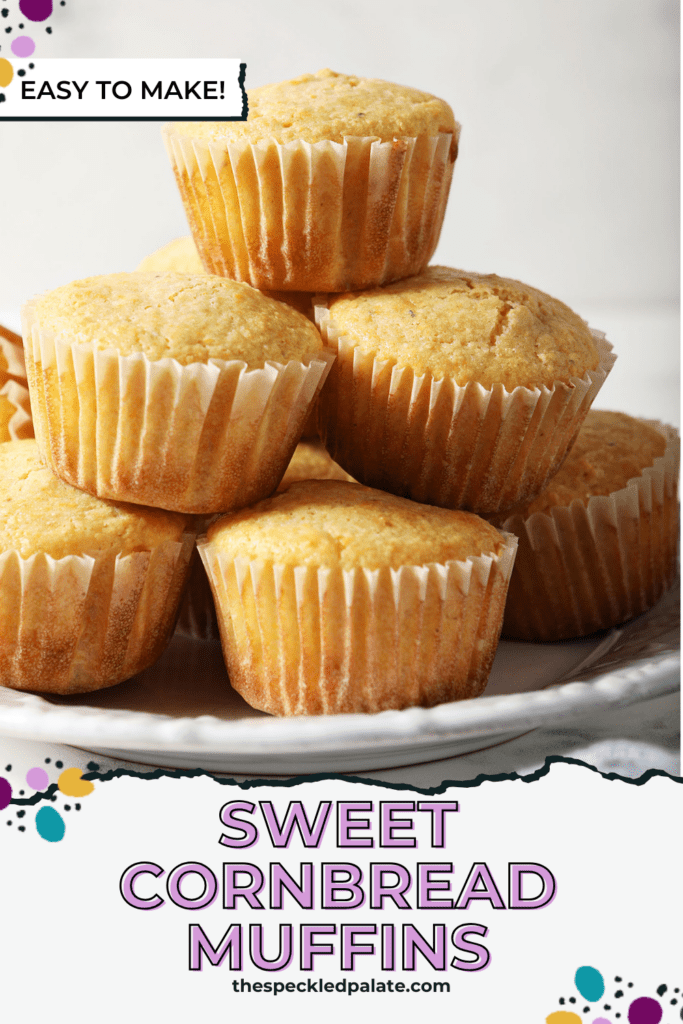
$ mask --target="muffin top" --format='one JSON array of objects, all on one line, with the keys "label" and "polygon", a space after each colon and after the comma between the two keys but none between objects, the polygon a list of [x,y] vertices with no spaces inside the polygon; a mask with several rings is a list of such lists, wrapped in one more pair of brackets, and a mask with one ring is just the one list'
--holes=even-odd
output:
[{"label": "muffin top", "polygon": [[515,509],[514,513],[527,517],[537,512],[547,513],[554,506],[568,506],[575,500],[579,500],[586,506],[591,496],[611,494],[625,487],[630,479],[637,477],[659,457],[664,454],[667,442],[665,436],[650,424],[622,413],[590,409],[570,452],[558,473],[552,479],[549,486],[533,501]]},{"label": "muffin top", "polygon": [[383,141],[426,134],[455,133],[456,125],[451,108],[443,101],[425,92],[376,79],[361,78],[324,69],[314,74],[306,74],[292,80],[260,87],[248,92],[248,120],[244,122],[180,122],[173,125],[174,131],[211,142],[220,140],[254,142],[267,138],[282,143],[298,140],[314,143],[326,140],[341,143],[345,136],[377,137]]},{"label": "muffin top", "polygon": [[286,489],[293,483],[304,480],[334,479],[351,481],[353,479],[331,457],[323,445],[318,441],[302,441],[297,446],[277,491],[282,491]]},{"label": "muffin top", "polygon": [[33,313],[41,328],[62,336],[72,343],[90,343],[100,350],[116,348],[123,356],[142,351],[152,361],[170,356],[183,365],[206,362],[211,358],[226,360],[242,360],[251,368],[261,368],[267,360],[283,363],[300,359],[322,348],[320,334],[307,318],[282,302],[269,298],[248,285],[208,274],[154,273],[133,272],[91,277],[58,288],[41,296],[34,302]]},{"label": "muffin top", "polygon": [[138,272],[165,272],[172,271],[191,274],[201,274],[205,273],[200,257],[192,236],[184,236],[172,240],[143,259],[137,268]]},{"label": "muffin top", "polygon": [[71,555],[98,555],[113,551],[125,555],[136,551],[147,550],[166,541],[179,541],[190,519],[180,514],[97,498],[63,482],[41,464],[35,439],[27,439],[0,443],[0,551],[16,550],[23,559],[42,551],[56,559]]},{"label": "muffin top", "polygon": [[360,567],[369,569],[459,561],[486,553],[498,553],[504,548],[504,538],[496,529],[475,515],[423,505],[354,483],[334,480],[309,480],[292,484],[289,489],[240,512],[219,519],[209,529],[208,538],[220,552],[231,558],[240,556],[282,564],[349,569]]},{"label": "muffin top", "polygon": [[420,275],[360,293],[346,293],[329,298],[330,315],[335,327],[361,350],[402,366],[409,366],[419,375],[428,372],[436,379],[452,377],[460,387],[474,380],[488,389],[498,382],[510,390],[517,386],[532,388],[581,377],[598,366],[599,356],[591,333],[585,322],[561,302],[518,281],[433,265]]}]

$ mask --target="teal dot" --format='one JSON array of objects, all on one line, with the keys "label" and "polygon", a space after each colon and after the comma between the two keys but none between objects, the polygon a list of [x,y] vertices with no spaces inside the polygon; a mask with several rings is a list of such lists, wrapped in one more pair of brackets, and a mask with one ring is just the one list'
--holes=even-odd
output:
[{"label": "teal dot", "polygon": [[65,824],[63,819],[59,813],[53,808],[49,806],[44,806],[38,810],[35,820],[37,831],[42,838],[49,842],[58,842],[64,837],[65,831]]},{"label": "teal dot", "polygon": [[575,983],[578,990],[583,997],[588,1000],[593,1002],[599,1000],[604,993],[605,989],[604,981],[600,972],[595,968],[588,966],[582,966],[576,971],[575,978]]}]

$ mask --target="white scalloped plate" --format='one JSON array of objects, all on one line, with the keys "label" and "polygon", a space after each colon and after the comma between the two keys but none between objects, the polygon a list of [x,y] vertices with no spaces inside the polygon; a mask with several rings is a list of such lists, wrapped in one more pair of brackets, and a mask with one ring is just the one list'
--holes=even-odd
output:
[{"label": "white scalloped plate", "polygon": [[156,765],[260,775],[360,771],[415,764],[493,746],[538,727],[563,723],[611,708],[623,707],[676,690],[680,679],[680,648],[678,587],[673,588],[651,612],[620,628],[579,640],[554,644],[500,643],[485,695],[475,700],[378,714],[277,719],[252,709],[229,686],[218,643],[175,637],[162,658],[153,667],[119,686],[88,695],[47,698],[0,687],[0,731],[11,736],[66,743],[100,754]]}]

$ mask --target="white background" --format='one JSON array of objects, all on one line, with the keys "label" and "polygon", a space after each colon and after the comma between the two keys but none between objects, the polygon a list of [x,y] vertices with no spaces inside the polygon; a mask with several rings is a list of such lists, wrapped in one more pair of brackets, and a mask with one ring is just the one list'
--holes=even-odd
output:
[{"label": "white background", "polygon": [[[70,0],[51,17],[52,35],[36,26],[37,56],[140,57],[236,57],[247,62],[247,88],[325,67],[401,82],[445,97],[463,126],[462,142],[437,262],[516,277],[561,298],[612,339],[620,359],[597,404],[678,422],[678,4],[673,0],[333,0],[226,2],[222,0]],[[134,268],[147,253],[188,229],[156,124],[0,124],[0,194],[1,198],[0,311],[16,311],[27,297],[80,276]],[[4,25],[16,19],[17,0],[7,0],[11,13]],[[1,55],[11,57],[4,34]]]},{"label": "white background", "polygon": [[[266,835],[246,851],[221,847],[220,807],[230,800],[273,800],[281,822],[289,800],[303,799],[311,822],[319,800],[374,801],[376,822],[379,800],[420,800],[419,794],[339,781],[300,784],[293,788],[223,786],[209,778],[142,780],[126,778],[97,783],[78,814],[64,814],[68,827],[63,841],[49,845],[31,829],[32,809],[27,810],[25,834],[7,828],[2,836],[3,906],[0,953],[3,970],[3,1010],[7,1021],[63,1023],[93,1019],[102,1024],[235,1020],[274,1021],[415,1021],[427,1013],[431,1020],[472,1024],[542,1024],[563,998],[576,997],[579,1017],[589,1024],[600,1015],[617,1024],[626,1024],[627,997],[654,996],[660,984],[681,988],[680,927],[683,899],[680,859],[681,784],[659,777],[641,785],[609,781],[588,769],[558,763],[542,780],[487,782],[476,788],[451,788],[437,799],[460,801],[459,813],[446,815],[446,849],[430,849],[428,819],[416,828],[417,850],[379,850],[376,842],[373,850],[338,850],[332,816],[319,850],[304,849],[296,837],[287,851],[273,849]],[[224,965],[188,971],[188,923],[199,923],[215,945],[232,921],[264,924],[267,956],[276,956],[279,923],[371,923],[379,917],[369,909],[301,912],[287,899],[283,911],[223,910],[220,895],[210,908],[189,911],[167,904],[150,913],[132,909],[119,896],[119,880],[126,867],[140,861],[154,861],[168,872],[185,861],[200,861],[220,876],[223,860],[267,864],[280,861],[298,878],[300,861],[349,861],[365,868],[371,860],[453,862],[451,898],[455,899],[473,862],[486,862],[506,901],[508,862],[541,862],[557,878],[557,896],[549,906],[536,910],[493,910],[487,903],[471,904],[467,911],[384,911],[379,921],[410,922],[430,937],[432,922],[445,922],[449,930],[472,920],[488,927],[489,967],[474,974],[449,969],[445,974],[421,965],[415,974],[382,974],[378,957],[360,957],[354,974],[342,973],[336,957],[318,957],[312,976],[299,971],[297,962],[274,978],[287,982],[305,978],[450,981],[450,994],[360,994],[234,994],[231,979],[274,980],[247,963],[241,976]],[[599,969],[607,985],[606,997],[596,1004],[583,1002],[574,986],[574,971],[585,964]],[[675,1008],[668,1005],[662,1024],[680,1021],[681,996]],[[142,897],[157,891],[150,876],[136,885]],[[621,1001],[612,998],[616,988],[625,991]],[[60,796],[54,807],[73,802]],[[407,896],[414,907],[415,888]],[[585,1004],[596,1012],[583,1015]]]}]

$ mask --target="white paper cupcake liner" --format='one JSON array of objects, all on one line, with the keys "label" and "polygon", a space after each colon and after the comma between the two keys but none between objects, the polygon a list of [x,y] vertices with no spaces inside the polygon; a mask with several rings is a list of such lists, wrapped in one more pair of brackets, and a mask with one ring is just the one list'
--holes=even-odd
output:
[{"label": "white paper cupcake liner", "polygon": [[182,365],[170,357],[151,362],[142,352],[123,356],[114,349],[98,350],[93,344],[76,344],[39,328],[31,302],[23,310],[27,365],[36,437],[42,457],[60,478],[94,495],[177,511],[203,514],[235,510],[272,494],[284,472],[334,356],[325,350],[312,354],[303,362],[291,361],[284,365],[269,361],[260,369],[249,370],[245,362],[211,359],[205,364]]},{"label": "white paper cupcake liner", "polygon": [[516,538],[505,535],[505,546],[499,555],[482,555],[463,561],[391,568],[349,570],[277,565],[270,562],[226,557],[204,538],[197,543],[214,593],[225,660],[233,687],[252,705],[277,715],[324,714],[370,712],[434,704],[478,696],[484,690],[499,638],[505,597],[516,550]]},{"label": "white paper cupcake liner", "polygon": [[172,634],[194,542],[194,533],[186,533],[179,542],[165,542],[152,549],[121,556],[113,552],[95,557],[84,555],[56,559],[42,553],[23,559],[15,549],[0,553],[0,683],[11,688],[64,694],[87,692],[115,684],[146,668],[160,655]]},{"label": "white paper cupcake liner", "polygon": [[0,390],[0,395],[13,409],[6,424],[6,430],[7,436],[0,436],[0,441],[9,440],[19,440],[27,438],[32,438],[34,434],[29,395],[28,390],[16,382],[11,380],[6,382]]},{"label": "white paper cupcake liner", "polygon": [[418,375],[412,370],[364,352],[337,329],[326,306],[316,305],[316,321],[325,341],[338,356],[319,399],[319,432],[332,457],[359,482],[424,503],[488,515],[503,512],[539,493],[560,465],[616,358],[603,333],[591,331],[600,359],[598,368],[550,387],[506,389],[501,383],[488,389],[475,382],[459,387],[452,378],[434,379],[430,373]]},{"label": "white paper cupcake liner", "polygon": [[455,132],[382,142],[376,137],[346,137],[343,143],[295,141],[281,145],[273,141],[208,143],[176,132],[171,124],[162,131],[197,249],[208,272],[247,282],[261,289],[313,292],[361,289],[417,274],[428,264],[439,238],[456,156],[460,127]]},{"label": "white paper cupcake liner", "polygon": [[677,431],[656,421],[644,421],[662,432],[668,441],[665,453],[623,488],[607,496],[592,496],[586,505],[577,500],[567,507],[554,507],[547,513],[536,512],[527,519],[512,514],[503,527],[519,536],[519,550],[510,585],[502,634],[511,638],[534,640],[558,640],[587,634],[619,624],[651,608],[674,581],[677,569],[678,521],[677,488],[680,446]]}]

